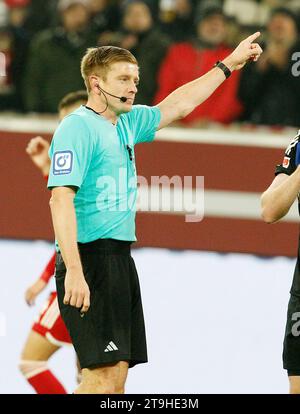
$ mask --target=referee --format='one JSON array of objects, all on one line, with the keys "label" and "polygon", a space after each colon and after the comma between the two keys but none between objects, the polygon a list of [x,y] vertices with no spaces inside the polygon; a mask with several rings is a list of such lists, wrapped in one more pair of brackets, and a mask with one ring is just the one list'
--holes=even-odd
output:
[{"label": "referee", "polygon": [[82,368],[82,381],[75,393],[123,393],[129,367],[147,362],[146,336],[138,276],[130,251],[131,243],[135,241],[135,208],[137,185],[134,150],[135,144],[153,141],[156,131],[189,114],[197,106],[207,99],[222,82],[235,70],[242,68],[249,59],[257,60],[262,52],[255,40],[261,33],[257,32],[241,42],[232,53],[203,76],[177,89],[158,105],[154,107],[133,105],[139,80],[139,68],[135,57],[127,50],[109,46],[89,49],[82,60],[81,71],[89,96],[87,104],[82,106],[64,119],[56,130],[49,152],[51,164],[48,186],[52,191],[50,204],[57,248],[56,279],[58,298],[61,313],[70,334]]}]

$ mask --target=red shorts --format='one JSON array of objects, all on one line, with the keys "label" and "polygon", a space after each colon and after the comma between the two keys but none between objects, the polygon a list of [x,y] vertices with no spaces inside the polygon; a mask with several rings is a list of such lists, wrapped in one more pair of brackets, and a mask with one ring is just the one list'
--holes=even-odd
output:
[{"label": "red shorts", "polygon": [[38,333],[48,339],[51,343],[55,345],[60,346],[72,343],[69,334],[60,314],[56,292],[52,292],[49,297],[42,309],[37,320],[32,327],[32,330]]}]

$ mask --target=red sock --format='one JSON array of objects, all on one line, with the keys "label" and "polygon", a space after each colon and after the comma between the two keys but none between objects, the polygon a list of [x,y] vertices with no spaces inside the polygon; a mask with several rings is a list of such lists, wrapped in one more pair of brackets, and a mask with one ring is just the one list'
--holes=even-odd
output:
[{"label": "red sock", "polygon": [[37,394],[67,394],[67,393],[65,389],[55,376],[52,374],[50,370],[46,370],[42,372],[30,377],[31,378],[27,378],[27,380],[35,390]]}]

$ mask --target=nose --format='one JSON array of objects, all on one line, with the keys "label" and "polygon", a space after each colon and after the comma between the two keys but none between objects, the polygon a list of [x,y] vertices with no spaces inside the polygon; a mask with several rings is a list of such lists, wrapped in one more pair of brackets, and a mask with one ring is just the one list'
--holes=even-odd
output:
[{"label": "nose", "polygon": [[132,92],[136,94],[138,90],[137,87],[137,86],[134,81],[133,81],[130,88],[130,92]]}]

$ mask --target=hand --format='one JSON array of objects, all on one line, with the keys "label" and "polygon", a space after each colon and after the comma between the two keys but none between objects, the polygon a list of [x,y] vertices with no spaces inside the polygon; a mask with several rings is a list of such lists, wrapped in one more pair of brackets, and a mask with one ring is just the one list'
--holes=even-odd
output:
[{"label": "hand", "polygon": [[65,295],[63,301],[65,305],[69,305],[81,309],[81,315],[87,312],[90,306],[90,293],[88,285],[86,282],[84,275],[81,269],[67,269],[65,280]]},{"label": "hand", "polygon": [[48,141],[43,138],[39,136],[36,137],[31,139],[28,144],[26,150],[27,153],[30,157],[33,163],[40,169],[44,176],[46,176],[49,174],[50,166],[51,162],[48,155],[49,146],[50,146]]},{"label": "hand", "polygon": [[256,32],[243,40],[229,56],[222,61],[231,71],[240,69],[250,60],[257,61],[262,53],[262,49],[258,43],[252,43],[260,36],[260,32]]},{"label": "hand", "polygon": [[44,280],[40,279],[38,279],[35,283],[26,290],[25,295],[25,300],[28,305],[31,306],[33,305],[36,298],[45,288],[47,285],[47,284]]}]

